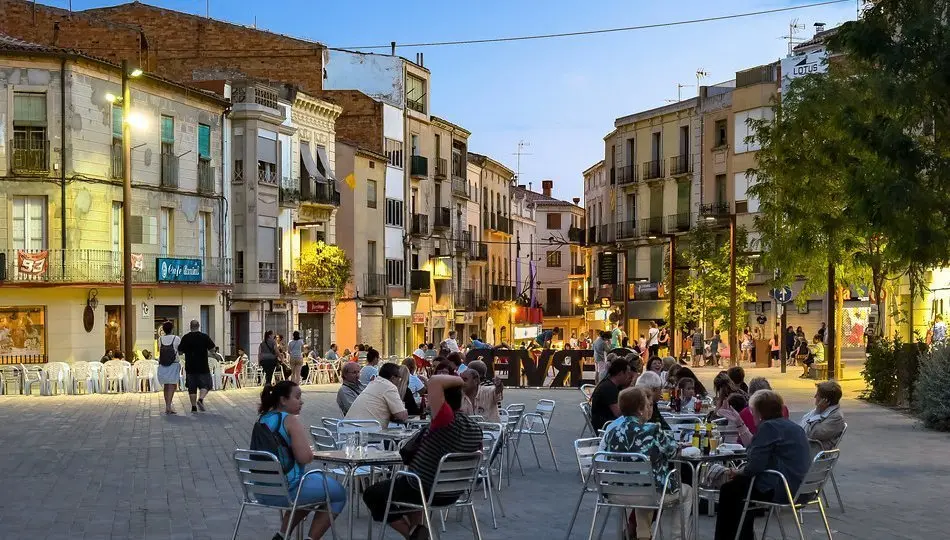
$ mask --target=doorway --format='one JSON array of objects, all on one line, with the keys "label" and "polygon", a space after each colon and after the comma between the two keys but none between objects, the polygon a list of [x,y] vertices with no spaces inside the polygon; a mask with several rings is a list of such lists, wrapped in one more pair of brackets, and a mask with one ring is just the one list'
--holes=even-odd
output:
[{"label": "doorway", "polygon": [[105,308],[105,327],[104,329],[105,351],[123,351],[123,315],[122,317],[123,306],[117,305],[107,305]]},{"label": "doorway", "polygon": [[181,306],[166,306],[156,305],[154,308],[154,336],[153,353],[156,353],[158,349],[157,339],[164,334],[161,329],[162,325],[167,321],[171,321],[173,326],[172,335],[181,335]]},{"label": "doorway", "polygon": [[232,312],[230,319],[230,333],[229,354],[236,354],[238,348],[242,349],[245,353],[250,354],[249,327],[249,312]]}]

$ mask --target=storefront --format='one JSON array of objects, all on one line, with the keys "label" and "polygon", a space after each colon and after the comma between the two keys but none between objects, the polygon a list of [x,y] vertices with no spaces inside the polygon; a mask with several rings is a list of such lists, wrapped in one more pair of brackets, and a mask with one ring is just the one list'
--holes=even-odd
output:
[{"label": "storefront", "polygon": [[385,355],[395,355],[399,357],[407,357],[413,349],[414,351],[418,343],[411,343],[411,337],[410,322],[412,318],[412,302],[408,299],[391,299],[389,302],[390,316],[387,322],[386,337],[387,347],[385,350]]},{"label": "storefront", "polygon": [[[329,349],[331,330],[331,313],[332,303],[328,300],[298,300],[297,304],[298,316],[298,328],[306,345],[316,352],[317,356],[324,356]],[[342,344],[347,348],[353,344]]]}]

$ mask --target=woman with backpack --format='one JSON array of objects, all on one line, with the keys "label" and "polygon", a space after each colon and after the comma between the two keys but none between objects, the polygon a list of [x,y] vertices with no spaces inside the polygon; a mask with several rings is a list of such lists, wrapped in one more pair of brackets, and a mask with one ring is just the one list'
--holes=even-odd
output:
[{"label": "woman with backpack", "polygon": [[161,326],[162,334],[159,338],[159,351],[157,377],[163,387],[164,399],[166,407],[165,413],[170,415],[177,414],[172,407],[172,402],[180,380],[181,372],[181,365],[178,359],[178,348],[181,341],[180,337],[173,334],[173,322],[165,321]]},{"label": "woman with backpack", "polygon": [[271,330],[267,330],[264,335],[264,339],[259,346],[258,363],[264,371],[265,379],[264,383],[267,387],[272,384],[273,375],[278,362],[277,346],[274,337],[274,332]]},{"label": "woman with backpack", "polygon": [[[301,482],[305,472],[305,466],[314,460],[309,434],[298,416],[302,407],[301,390],[298,384],[285,379],[273,386],[267,385],[262,390],[259,411],[260,416],[251,433],[251,449],[269,452],[277,456],[286,475],[289,489],[288,499],[272,495],[260,495],[261,502],[270,505],[290,505],[299,492],[298,505],[330,501],[331,511],[336,515],[342,511],[346,501],[346,490],[337,480],[321,473],[310,474]],[[280,531],[271,540],[282,540],[290,537],[293,530],[306,516],[309,510],[296,510],[289,526],[290,512],[283,513]],[[311,524],[307,538],[315,540],[321,538],[330,527],[330,515],[324,511],[316,514]],[[286,537],[281,535],[286,530]]]}]

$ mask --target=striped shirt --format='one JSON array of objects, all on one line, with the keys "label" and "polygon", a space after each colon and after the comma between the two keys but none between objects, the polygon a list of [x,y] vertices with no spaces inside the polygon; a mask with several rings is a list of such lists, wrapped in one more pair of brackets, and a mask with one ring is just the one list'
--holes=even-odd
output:
[{"label": "striped shirt", "polygon": [[427,492],[431,489],[440,461],[448,453],[468,453],[482,450],[482,431],[478,424],[470,419],[464,414],[457,414],[444,402],[442,407],[437,413],[430,424],[429,431],[424,437],[417,452],[412,458],[408,465],[409,470],[415,473],[420,477]]}]

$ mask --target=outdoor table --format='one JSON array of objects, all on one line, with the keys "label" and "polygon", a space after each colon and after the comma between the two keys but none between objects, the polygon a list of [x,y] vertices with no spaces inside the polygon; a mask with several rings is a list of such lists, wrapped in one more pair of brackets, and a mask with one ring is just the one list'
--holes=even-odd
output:
[{"label": "outdoor table", "polygon": [[[345,450],[317,451],[313,453],[315,460],[338,464],[346,468],[346,476],[343,483],[347,486],[347,523],[348,537],[353,539],[353,522],[355,505],[359,504],[357,489],[354,474],[359,466],[397,466],[403,463],[400,453],[393,451],[386,451],[369,448],[359,452],[355,450],[349,452]],[[369,519],[369,532],[366,538],[370,538],[372,534],[372,517]],[[396,476],[392,475],[391,482]]]},{"label": "outdoor table", "polygon": [[692,489],[692,517],[693,521],[692,534],[692,538],[698,539],[699,515],[699,481],[698,470],[699,466],[705,463],[721,463],[740,459],[744,459],[746,455],[746,451],[721,451],[711,452],[707,455],[694,455],[688,456],[682,455],[682,448],[679,454],[673,462],[688,466],[692,473],[693,484]]},{"label": "outdoor table", "polygon": [[371,439],[391,440],[397,443],[412,437],[420,430],[418,429],[398,428],[386,428],[367,432]]}]

